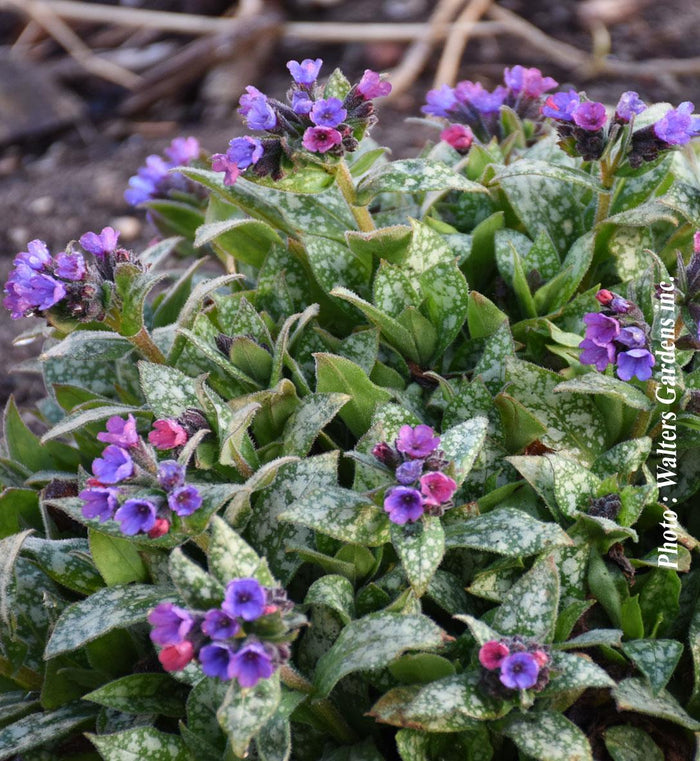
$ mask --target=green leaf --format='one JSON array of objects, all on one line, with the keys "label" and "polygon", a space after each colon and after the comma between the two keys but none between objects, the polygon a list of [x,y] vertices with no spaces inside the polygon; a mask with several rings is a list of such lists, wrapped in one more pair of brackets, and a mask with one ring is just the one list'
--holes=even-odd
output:
[{"label": "green leaf", "polygon": [[406,684],[413,684],[417,683],[424,684],[453,675],[456,667],[447,659],[439,655],[428,653],[403,655],[388,665],[388,669],[392,676],[399,681]]},{"label": "green leaf", "polygon": [[144,306],[147,295],[156,285],[166,277],[166,273],[143,272],[138,266],[129,262],[123,262],[116,265],[114,272],[114,280],[117,292],[121,300],[119,331],[122,336],[134,336],[144,329]]},{"label": "green leaf", "polygon": [[162,732],[148,725],[106,735],[87,734],[88,739],[96,746],[100,754],[105,761],[141,761],[146,758],[150,761],[190,761],[191,757],[183,741],[179,736]]},{"label": "green leaf", "polygon": [[78,430],[91,423],[100,422],[112,416],[125,416],[130,413],[151,416],[151,412],[131,405],[109,404],[85,409],[81,406],[73,412],[66,416],[43,435],[41,440],[42,444],[50,440],[58,438]]},{"label": "green leaf", "polygon": [[631,474],[637,471],[646,460],[650,452],[652,443],[651,439],[645,436],[619,443],[598,457],[593,464],[592,471],[600,478],[605,478],[620,473]]},{"label": "green leaf", "polygon": [[327,294],[337,287],[346,287],[359,292],[364,292],[368,286],[372,271],[372,261],[370,256],[364,253],[359,255],[343,244],[329,238],[306,234],[303,239],[310,265],[315,278]]},{"label": "green leaf", "polygon": [[529,159],[522,159],[498,170],[495,179],[500,180],[513,177],[544,177],[556,180],[570,185],[574,185],[594,191],[598,193],[603,192],[603,188],[598,179],[584,171],[545,161]]},{"label": "green leaf", "polygon": [[270,247],[274,243],[281,244],[281,239],[270,225],[262,221],[254,219],[229,219],[201,225],[197,230],[193,245],[197,248],[213,242],[217,251],[230,255],[237,260],[258,268],[261,267]]},{"label": "green leaf", "polygon": [[184,696],[177,685],[169,675],[161,673],[140,673],[129,675],[108,683],[89,693],[84,695],[83,699],[126,713],[139,714],[151,714],[178,717],[184,713]]},{"label": "green leaf", "polygon": [[407,254],[409,244],[413,235],[413,229],[406,225],[395,225],[367,232],[361,232],[352,230],[345,232],[345,237],[348,247],[359,255],[368,254],[378,260],[382,260],[399,265],[403,261]]},{"label": "green leaf", "polygon": [[90,594],[103,586],[102,580],[93,563],[87,556],[88,552],[88,543],[83,539],[48,540],[30,536],[24,541],[22,549],[23,553],[32,558],[43,571],[56,582],[79,594]]},{"label": "green leaf", "polygon": [[341,618],[344,624],[348,624],[354,618],[355,610],[354,589],[350,581],[343,576],[330,574],[317,579],[310,587],[304,600],[304,605],[325,605],[335,611]]},{"label": "green leaf", "polygon": [[645,630],[648,636],[662,636],[668,632],[680,609],[679,603],[681,588],[681,582],[676,570],[664,568],[657,568],[652,570],[646,575],[644,585],[640,593],[639,602],[644,622]]},{"label": "green leaf", "polygon": [[57,621],[45,649],[45,658],[50,658],[66,652],[70,652],[116,628],[124,628],[144,620],[151,609],[160,602],[173,599],[169,590],[147,585],[131,585],[110,587],[99,590],[89,597],[66,608]]},{"label": "green leaf", "polygon": [[664,755],[648,734],[638,727],[626,725],[619,725],[608,728],[604,734],[605,744],[607,749],[614,761],[664,761]]},{"label": "green leaf", "polygon": [[329,424],[342,408],[351,398],[348,394],[340,393],[317,393],[304,397],[300,404],[285,425],[283,450],[285,454],[303,457],[307,455],[324,427]]},{"label": "green leaf", "polygon": [[37,436],[34,435],[21,418],[13,398],[10,397],[5,407],[3,425],[4,442],[7,448],[7,453],[12,460],[23,465],[32,471],[51,470],[53,466],[53,460],[49,450],[41,445]]},{"label": "green leaf", "polygon": [[211,523],[211,537],[208,555],[209,569],[211,574],[222,584],[226,584],[233,579],[241,577],[255,577],[263,585],[274,585],[274,580],[270,573],[265,561],[260,559],[253,549],[221,518],[214,516]]},{"label": "green leaf", "polygon": [[555,393],[569,392],[587,394],[601,394],[623,402],[627,406],[641,410],[649,410],[653,408],[654,404],[644,393],[631,384],[597,372],[590,372],[559,384],[553,389]]},{"label": "green leaf", "polygon": [[522,751],[538,761],[594,761],[589,743],[582,731],[574,724],[561,714],[546,712],[532,712],[524,714],[513,713],[508,717],[503,731],[518,747]]},{"label": "green leaf", "polygon": [[108,586],[148,581],[148,570],[136,546],[127,539],[110,536],[90,529],[88,533],[91,555],[96,566]]},{"label": "green leaf", "polygon": [[405,159],[391,162],[383,165],[362,180],[358,185],[357,200],[360,205],[367,205],[376,195],[387,192],[412,193],[428,191],[436,191],[459,190],[465,192],[487,193],[486,188],[478,183],[470,181],[441,162],[424,159]]},{"label": "green leaf", "polygon": [[343,541],[372,546],[380,546],[390,540],[389,521],[387,514],[364,496],[353,491],[336,487],[327,487],[308,491],[279,515],[277,519],[302,525]]},{"label": "green leaf", "polygon": [[484,443],[488,428],[488,420],[484,417],[475,417],[446,430],[441,436],[440,448],[444,451],[446,457],[451,463],[448,471],[458,485],[462,483],[469,473]]},{"label": "green leaf", "polygon": [[509,321],[507,315],[503,312],[490,300],[485,296],[475,291],[469,292],[469,300],[467,316],[469,333],[473,339],[485,338],[494,334],[502,323]]},{"label": "green leaf", "polygon": [[647,678],[655,695],[659,694],[669,681],[680,659],[684,646],[676,640],[650,639],[627,642],[623,643],[622,648],[625,653],[634,662],[637,667]]},{"label": "green leaf", "polygon": [[637,678],[630,678],[622,681],[612,690],[619,711],[628,710],[666,720],[694,731],[700,730],[700,722],[688,715],[673,696],[665,690],[661,690],[658,694],[654,694],[652,688],[645,680]]},{"label": "green leaf", "polygon": [[443,557],[445,549],[445,535],[439,518],[429,516],[413,524],[407,524],[403,526],[391,524],[391,537],[392,543],[401,561],[402,566],[417,597],[421,597],[426,591],[429,584]]},{"label": "green leaf", "polygon": [[374,613],[347,624],[333,646],[318,662],[314,677],[314,686],[318,695],[326,697],[340,679],[351,673],[382,668],[406,650],[435,650],[445,642],[446,636],[442,630],[427,617],[420,615],[403,615],[395,613]]},{"label": "green leaf", "polygon": [[170,554],[168,565],[171,578],[187,605],[200,610],[219,607],[224,597],[224,587],[198,565],[184,554],[180,548],[175,548]]},{"label": "green leaf", "polygon": [[43,362],[51,358],[68,357],[74,359],[91,359],[114,360],[123,356],[134,348],[128,339],[115,333],[104,331],[88,331],[76,330],[46,350],[39,356],[39,360]]},{"label": "green leaf", "polygon": [[438,341],[434,351],[435,358],[441,357],[445,350],[459,334],[466,319],[469,303],[469,294],[467,282],[460,270],[455,264],[440,263],[422,273],[419,281],[424,300],[421,308],[438,332]]},{"label": "green leaf", "polygon": [[552,675],[550,681],[542,692],[542,696],[546,697],[574,690],[581,690],[591,687],[615,687],[615,681],[587,655],[562,652],[556,652],[552,654],[551,668]]},{"label": "green leaf", "polygon": [[540,315],[555,311],[566,304],[576,292],[593,260],[595,238],[593,233],[588,233],[574,241],[561,266],[561,271],[535,293],[534,298],[535,308]]},{"label": "green leaf", "polygon": [[557,524],[541,522],[519,509],[504,506],[484,515],[461,522],[451,524],[446,527],[445,536],[447,548],[464,547],[516,557],[524,557],[537,554],[557,546],[570,546],[574,543]]},{"label": "green leaf", "polygon": [[559,577],[557,568],[552,556],[548,556],[539,561],[507,592],[501,605],[496,611],[493,621],[494,628],[504,634],[537,638],[544,641],[551,641],[554,631],[559,600]]},{"label": "green leaf", "polygon": [[393,318],[398,318],[406,308],[412,306],[416,307],[420,304],[421,299],[411,277],[404,268],[382,261],[374,277],[373,290],[373,301],[378,310]]},{"label": "green leaf", "polygon": [[194,380],[175,368],[143,361],[139,361],[138,366],[142,390],[147,402],[157,417],[162,418],[177,418],[188,408],[192,407],[199,408],[200,404],[194,389]]},{"label": "green leaf", "polygon": [[270,678],[261,680],[252,688],[241,688],[235,680],[231,685],[216,715],[220,725],[227,734],[232,748],[236,756],[246,757],[250,742],[276,712],[281,696],[280,682],[276,674]]}]

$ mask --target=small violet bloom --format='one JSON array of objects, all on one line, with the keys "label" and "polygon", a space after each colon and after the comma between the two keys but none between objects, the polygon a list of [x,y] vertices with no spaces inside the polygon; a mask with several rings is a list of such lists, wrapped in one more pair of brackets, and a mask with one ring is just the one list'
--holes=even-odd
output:
[{"label": "small violet bloom", "polygon": [[21,252],[14,258],[14,264],[22,263],[36,271],[40,271],[52,263],[52,259],[49,250],[45,242],[39,239],[35,239],[27,243],[27,252]]},{"label": "small violet bloom", "polygon": [[109,445],[104,450],[101,458],[94,459],[92,465],[92,471],[95,477],[103,484],[115,484],[132,476],[134,469],[134,465],[130,456],[126,450],[116,445]]},{"label": "small violet bloom", "polygon": [[625,91],[621,96],[616,107],[615,114],[615,118],[623,123],[627,123],[631,120],[633,116],[640,113],[646,109],[646,104],[640,98],[637,92],[633,91]]},{"label": "small violet bloom", "polygon": [[[493,92],[490,92],[479,83],[465,82],[467,83],[459,83],[456,89],[456,95],[458,100],[462,100],[475,108],[484,115],[497,113],[503,104],[508,93],[507,88],[500,86],[496,88]],[[463,85],[469,85],[469,87],[463,87]]]},{"label": "small violet bloom", "polygon": [[164,151],[166,155],[176,166],[189,164],[193,160],[197,159],[200,154],[200,146],[198,140],[191,136],[186,138],[182,137],[178,137],[172,140],[170,145]]},{"label": "small violet bloom", "polygon": [[433,430],[430,426],[424,424],[420,424],[414,427],[407,425],[403,425],[400,429],[396,444],[398,450],[413,458],[423,458],[428,456],[439,446],[440,438],[436,436]]},{"label": "small violet bloom", "polygon": [[621,328],[620,323],[616,320],[599,313],[589,313],[584,316],[583,321],[587,325],[586,338],[601,346],[605,346],[615,339],[619,335]]},{"label": "small violet bloom", "polygon": [[569,122],[573,121],[573,113],[580,104],[580,97],[576,91],[572,90],[566,92],[556,93],[548,97],[541,109],[541,113],[546,117],[552,118],[556,120]]},{"label": "small violet bloom", "polygon": [[160,450],[167,450],[184,445],[188,439],[187,431],[176,421],[171,419],[156,419],[153,424],[154,429],[149,433],[148,438],[149,442],[155,447]]},{"label": "small violet bloom", "polygon": [[231,648],[227,645],[215,642],[201,648],[199,655],[199,660],[203,671],[207,676],[220,679],[224,681],[231,679],[230,668],[234,654]]},{"label": "small violet bloom", "polygon": [[116,489],[108,487],[104,488],[98,487],[92,487],[92,488],[81,491],[79,496],[85,503],[82,508],[82,513],[85,518],[96,518],[103,522],[113,517],[114,513],[118,507],[117,497],[118,493]]},{"label": "small violet bloom", "polygon": [[543,77],[541,71],[536,68],[526,68],[520,65],[516,65],[512,69],[506,68],[504,72],[504,81],[510,90],[517,95],[521,93],[527,97],[534,98],[538,98],[546,92],[557,86],[558,82],[550,77]]},{"label": "small violet bloom", "polygon": [[435,471],[422,476],[420,480],[420,486],[425,504],[436,506],[448,502],[452,497],[457,488],[456,482],[451,478],[440,472]]},{"label": "small violet bloom", "polygon": [[132,414],[129,413],[126,420],[118,416],[114,416],[109,418],[106,424],[107,432],[98,432],[97,439],[102,442],[109,444],[113,444],[126,449],[134,446],[138,443],[139,439],[136,427],[136,422]]},{"label": "small violet bloom", "polygon": [[185,640],[177,644],[164,647],[160,652],[158,656],[160,662],[164,670],[170,672],[179,671],[183,669],[190,663],[194,656],[194,644],[188,640]]},{"label": "small violet bloom", "polygon": [[56,256],[56,265],[55,274],[62,279],[72,281],[79,281],[83,279],[86,273],[86,266],[84,257],[78,252],[69,253],[61,252]]},{"label": "small violet bloom", "polygon": [[466,153],[471,146],[474,138],[472,130],[467,126],[459,124],[452,124],[441,132],[440,138],[451,146],[460,153]]},{"label": "small violet bloom", "polygon": [[149,613],[148,620],[153,627],[149,636],[153,642],[162,646],[177,644],[183,641],[194,626],[194,619],[188,611],[171,603],[160,603]]},{"label": "small violet bloom", "polygon": [[517,652],[506,657],[501,664],[501,672],[499,677],[502,684],[510,689],[528,689],[536,685],[539,668],[536,658],[530,653],[526,652]]},{"label": "small violet bloom", "polygon": [[699,118],[693,119],[692,113],[694,108],[693,102],[687,101],[680,104],[677,109],[671,109],[657,122],[653,126],[653,131],[658,138],[668,145],[686,145],[692,137],[700,132]]},{"label": "small violet bloom", "polygon": [[225,186],[229,186],[235,184],[236,181],[241,173],[241,170],[237,164],[229,159],[229,157],[225,154],[216,153],[212,155],[211,162],[212,170],[218,172],[224,172],[225,176],[223,181]]},{"label": "small violet bloom", "polygon": [[423,461],[419,459],[406,461],[398,466],[395,473],[396,479],[401,485],[407,485],[415,482],[421,476],[423,468]]},{"label": "small violet bloom", "polygon": [[263,131],[273,129],[277,123],[277,117],[275,112],[268,102],[266,96],[260,96],[251,100],[250,107],[246,115],[247,124],[250,129]]},{"label": "small violet bloom", "polygon": [[427,104],[420,109],[423,113],[440,117],[448,117],[450,112],[457,106],[457,100],[454,89],[445,84],[439,89],[430,90],[426,96]]},{"label": "small violet bloom", "polygon": [[83,249],[91,253],[97,257],[102,257],[115,251],[118,243],[119,233],[109,226],[102,229],[102,231],[98,234],[94,232],[87,232],[81,237],[79,242]]},{"label": "small violet bloom", "polygon": [[307,128],[303,135],[302,144],[309,152],[325,153],[335,146],[342,142],[342,136],[337,130],[329,127],[319,126]]},{"label": "small violet bloom", "polygon": [[294,112],[299,115],[304,115],[309,114],[314,104],[306,91],[298,90],[292,94],[292,100],[291,104]]},{"label": "small violet bloom", "polygon": [[66,295],[66,290],[64,285],[50,276],[42,273],[32,276],[30,282],[31,291],[29,298],[33,306],[42,311],[47,310],[62,300]]},{"label": "small violet bloom", "polygon": [[614,296],[611,301],[609,306],[612,311],[618,314],[625,314],[630,311],[632,305],[628,301],[623,298],[618,296]]},{"label": "small violet bloom", "polygon": [[159,485],[168,492],[184,485],[185,475],[184,468],[178,464],[175,460],[166,460],[159,463],[157,474]]},{"label": "small violet bloom", "polygon": [[133,536],[139,533],[147,533],[155,526],[157,507],[153,502],[147,499],[129,499],[117,511],[114,517],[116,521],[120,523],[121,531],[128,536]]},{"label": "small violet bloom", "polygon": [[508,646],[504,643],[494,640],[485,643],[480,649],[478,655],[481,665],[488,670],[494,670],[500,668],[503,661],[510,653]]},{"label": "small violet bloom", "polygon": [[616,352],[614,345],[612,343],[601,346],[589,339],[585,339],[578,345],[582,350],[579,359],[582,364],[590,365],[594,365],[599,372],[603,372],[609,364],[614,363]]},{"label": "small violet bloom", "polygon": [[616,340],[629,348],[644,348],[646,345],[646,335],[642,329],[636,326],[629,326],[622,329]]},{"label": "small violet bloom", "polygon": [[655,364],[655,358],[647,349],[636,348],[620,353],[617,358],[617,374],[620,379],[624,381],[629,381],[632,377],[636,377],[639,381],[645,381],[650,379],[652,375],[652,368]]},{"label": "small violet bloom", "polygon": [[252,165],[256,164],[263,155],[263,146],[260,140],[249,136],[245,136],[232,139],[229,144],[229,148],[226,154],[230,161],[234,163],[241,169],[245,169]]},{"label": "small violet bloom", "polygon": [[347,111],[343,108],[341,99],[333,98],[321,99],[315,102],[309,114],[311,121],[318,126],[329,127],[336,127],[347,117]]},{"label": "small violet bloom", "polygon": [[261,643],[257,642],[249,642],[236,652],[230,665],[229,675],[236,678],[242,687],[253,687],[262,679],[267,679],[272,675],[274,668],[270,657]]},{"label": "small violet bloom", "polygon": [[204,620],[201,626],[203,633],[215,640],[221,640],[233,637],[240,631],[240,624],[233,618],[220,609],[210,609],[205,615]]},{"label": "small violet bloom", "polygon": [[241,97],[240,96],[238,113],[242,116],[246,116],[249,112],[254,100],[260,98],[267,98],[260,90],[251,85],[245,87],[246,91]]},{"label": "small violet bloom", "polygon": [[322,59],[318,58],[316,59],[305,59],[300,63],[294,60],[288,61],[286,65],[291,75],[296,83],[302,85],[311,85],[316,81],[323,63]]},{"label": "small violet bloom", "polygon": [[587,131],[596,132],[603,128],[606,122],[607,118],[605,107],[602,103],[591,101],[585,101],[575,108],[572,114],[573,121],[579,127]]},{"label": "small violet bloom", "polygon": [[178,515],[182,517],[189,516],[202,506],[202,496],[194,485],[184,485],[177,488],[170,492],[167,498],[169,507]]},{"label": "small violet bloom", "polygon": [[370,69],[366,69],[360,81],[357,86],[357,91],[366,99],[373,99],[378,97],[387,96],[391,91],[392,87],[390,83],[381,79],[379,74]]},{"label": "small violet bloom", "polygon": [[266,596],[263,588],[255,578],[242,578],[231,581],[227,586],[225,597],[222,607],[223,611],[232,617],[241,618],[246,621],[253,621],[263,615],[266,603]]},{"label": "small violet bloom", "polygon": [[398,486],[387,491],[384,500],[384,510],[389,514],[389,518],[394,524],[403,525],[409,522],[416,522],[423,514],[424,510],[423,499],[420,492],[416,489],[405,486]]}]

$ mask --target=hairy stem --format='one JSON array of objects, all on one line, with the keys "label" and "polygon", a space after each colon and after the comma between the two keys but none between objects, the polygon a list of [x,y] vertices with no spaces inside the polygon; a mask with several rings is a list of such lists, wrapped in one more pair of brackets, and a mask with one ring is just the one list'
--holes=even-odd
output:
[{"label": "hairy stem", "polygon": [[369,232],[377,229],[370,213],[366,206],[362,206],[356,205],[357,199],[353,178],[345,161],[342,158],[336,168],[335,175],[336,183],[358,225],[359,230],[363,232]]}]

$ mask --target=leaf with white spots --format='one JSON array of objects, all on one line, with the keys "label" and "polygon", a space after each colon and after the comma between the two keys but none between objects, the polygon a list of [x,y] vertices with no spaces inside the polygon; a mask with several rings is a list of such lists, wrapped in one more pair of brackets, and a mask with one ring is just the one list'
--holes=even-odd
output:
[{"label": "leaf with white spots", "polygon": [[120,711],[133,714],[154,714],[178,718],[184,714],[184,694],[172,677],[164,673],[136,673],[127,675],[103,685],[83,696],[83,699]]},{"label": "leaf with white spots", "polygon": [[180,548],[175,548],[169,556],[168,566],[171,578],[187,605],[200,610],[219,606],[224,598],[224,586],[211,576],[192,560],[185,555]]},{"label": "leaf with white spots", "polygon": [[616,273],[618,278],[623,284],[634,278],[650,264],[651,256],[647,250],[654,247],[654,240],[649,227],[645,226],[633,227],[621,225],[614,229],[607,242],[608,256],[613,259]]},{"label": "leaf with white spots", "polygon": [[354,617],[355,611],[354,589],[350,581],[343,576],[329,574],[318,579],[311,585],[304,600],[304,605],[324,605],[335,611],[341,618],[344,624],[349,624]]},{"label": "leaf with white spots", "polygon": [[269,570],[265,559],[261,560],[249,544],[242,539],[221,517],[215,516],[212,521],[211,528],[211,538],[208,552],[209,572],[222,584],[226,584],[233,579],[244,577],[256,577],[261,584],[270,586],[274,585],[274,580]]},{"label": "leaf with white spots", "polygon": [[645,731],[637,727],[626,725],[619,725],[608,728],[604,733],[605,744],[607,749],[614,761],[664,761],[664,754]]},{"label": "leaf with white spots", "polygon": [[493,620],[494,628],[506,635],[516,635],[538,638],[543,641],[551,641],[555,625],[559,601],[559,574],[553,558],[549,556],[540,560],[507,592],[503,602],[497,610]]},{"label": "leaf with white spots", "polygon": [[538,314],[544,314],[554,311],[565,305],[576,292],[587,272],[593,260],[595,237],[593,233],[587,233],[573,242],[561,266],[561,271],[547,283],[537,290],[534,296],[534,303]]},{"label": "leaf with white spots", "polygon": [[73,539],[53,540],[30,536],[24,542],[22,546],[22,552],[34,560],[41,569],[51,578],[58,583],[78,593],[89,595],[105,585],[94,563],[89,558],[88,542],[84,539],[77,538]]},{"label": "leaf with white spots", "polygon": [[175,368],[164,365],[141,361],[138,365],[142,390],[147,402],[158,418],[177,418],[188,408],[192,407],[199,408],[199,403],[194,388],[194,380]]},{"label": "leaf with white spots", "polygon": [[449,475],[460,485],[468,475],[485,441],[488,428],[488,420],[484,417],[474,417],[447,430],[441,436],[440,447],[451,464],[448,469]]},{"label": "leaf with white spots", "polygon": [[426,516],[422,520],[412,524],[401,525],[391,524],[391,537],[392,543],[401,561],[402,566],[417,597],[421,597],[426,591],[428,586],[444,555],[445,547],[445,535],[439,518]]},{"label": "leaf with white spots", "polygon": [[422,300],[411,278],[403,268],[382,261],[374,277],[373,290],[373,303],[379,310],[393,318],[398,318],[405,309],[410,306],[418,306]]},{"label": "leaf with white spots", "polygon": [[650,438],[644,436],[619,443],[598,457],[593,464],[591,469],[599,478],[605,478],[612,475],[623,474],[633,474],[643,465],[650,453],[652,442]]},{"label": "leaf with white spots", "polygon": [[299,405],[285,425],[283,450],[286,455],[306,456],[323,429],[337,415],[340,410],[350,399],[349,395],[341,393],[318,393],[304,397]]},{"label": "leaf with white spots", "polygon": [[646,411],[653,408],[653,402],[640,390],[628,383],[613,377],[594,372],[590,372],[559,384],[554,389],[555,393],[567,392],[606,396],[620,401],[627,406],[632,408]]},{"label": "leaf with white spots", "polygon": [[593,761],[591,747],[586,737],[578,727],[561,714],[546,712],[532,712],[524,714],[513,713],[507,718],[504,732],[522,751],[538,761]]},{"label": "leaf with white spots", "polygon": [[482,354],[474,370],[474,378],[478,378],[486,387],[491,394],[495,394],[501,389],[506,378],[506,371],[508,359],[516,357],[510,326],[507,320],[501,324],[495,332],[486,339]]},{"label": "leaf with white spots", "polygon": [[591,687],[603,688],[615,686],[615,681],[587,655],[562,652],[554,652],[551,657],[551,663],[547,665],[551,670],[550,681],[541,693],[542,697],[551,697],[563,693],[576,690],[581,690]]},{"label": "leaf with white spots", "polygon": [[330,651],[319,660],[314,677],[314,686],[318,696],[327,696],[340,679],[351,673],[376,669],[383,667],[407,650],[423,651],[439,649],[446,640],[446,634],[432,621],[424,615],[404,615],[396,613],[383,612],[374,613],[352,622],[345,627]]},{"label": "leaf with white spots", "polygon": [[612,691],[619,711],[628,710],[666,720],[696,732],[700,729],[700,722],[688,715],[674,697],[668,692],[662,689],[658,694],[654,694],[653,690],[645,680],[637,678],[629,678],[619,683]]},{"label": "leaf with white spots", "polygon": [[421,309],[438,333],[438,341],[433,353],[436,358],[440,358],[446,349],[459,334],[466,319],[469,302],[469,293],[466,279],[457,266],[452,263],[440,263],[422,273],[419,281],[424,300]]},{"label": "leaf with white spots", "polygon": [[683,645],[676,640],[662,639],[648,639],[626,642],[622,644],[622,651],[634,662],[637,667],[647,678],[654,694],[658,694],[666,685],[670,679],[679,661],[683,651]]},{"label": "leaf with white spots", "polygon": [[523,511],[515,508],[505,507],[465,521],[451,524],[446,527],[446,544],[448,548],[464,547],[516,557],[524,557],[537,554],[554,547],[572,545],[572,541],[564,531],[555,523],[546,523],[539,521]]},{"label": "leaf with white spots", "polygon": [[364,292],[368,285],[372,270],[372,259],[367,255],[358,255],[346,246],[331,239],[312,235],[305,235],[303,239],[310,265],[315,278],[325,292],[330,292],[333,288],[343,286],[359,292]]},{"label": "leaf with white spots", "polygon": [[505,557],[496,561],[483,570],[475,574],[467,590],[472,595],[494,602],[502,602],[505,595],[523,572],[523,562],[518,558],[511,558]]}]

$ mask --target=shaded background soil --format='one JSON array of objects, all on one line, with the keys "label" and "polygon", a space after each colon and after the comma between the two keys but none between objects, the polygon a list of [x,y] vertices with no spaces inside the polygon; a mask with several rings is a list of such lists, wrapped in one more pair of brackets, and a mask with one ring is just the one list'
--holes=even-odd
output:
[{"label": "shaded background soil", "polygon": [[[110,224],[121,230],[123,241],[137,247],[153,235],[140,214],[122,200],[127,181],[149,153],[161,152],[173,136],[193,133],[207,150],[219,151],[243,129],[234,109],[245,84],[252,83],[272,96],[282,97],[289,81],[284,63],[290,58],[323,57],[325,74],[339,64],[352,80],[367,67],[388,71],[401,64],[410,43],[390,41],[324,43],[321,31],[317,40],[298,40],[267,34],[236,41],[226,55],[211,55],[221,37],[203,38],[150,29],[125,28],[115,23],[87,23],[68,18],[62,23],[92,50],[138,73],[147,83],[145,103],[134,103],[134,92],[87,71],[59,45],[55,22],[44,26],[20,10],[0,10],[0,205],[3,223],[0,227],[0,277],[4,283],[13,256],[32,238],[42,238],[56,251],[85,232]],[[499,82],[504,65],[535,65],[564,83],[586,88],[590,96],[614,105],[621,91],[635,88],[646,100],[700,100],[700,65],[692,58],[700,54],[700,4],[695,0],[668,0],[662,5],[643,0],[503,0],[483,17],[498,24],[497,9],[510,11],[509,18],[528,22],[555,40],[575,46],[583,55],[598,51],[624,68],[622,73],[582,66],[533,34],[510,33],[506,27],[470,40],[461,58],[459,78],[478,79],[490,88]],[[438,4],[429,0],[290,0],[259,3],[259,15],[284,21],[353,24],[426,24]],[[444,45],[439,41],[428,54],[425,65],[404,93],[381,105],[373,137],[392,148],[395,156],[413,155],[432,132],[419,125],[403,126],[405,116],[417,116],[426,90],[431,88]],[[236,9],[226,0],[123,0],[110,6],[219,17]],[[5,309],[0,312],[0,349],[5,369],[35,354],[36,348],[12,346],[12,338],[29,327],[30,320],[11,321]],[[162,71],[189,51],[192,67],[163,97],[148,98],[159,86],[150,73]],[[29,375],[6,374],[0,380],[0,399],[13,392],[21,404],[36,396],[39,388]],[[687,59],[684,73],[672,64],[643,69],[648,59]]]}]

